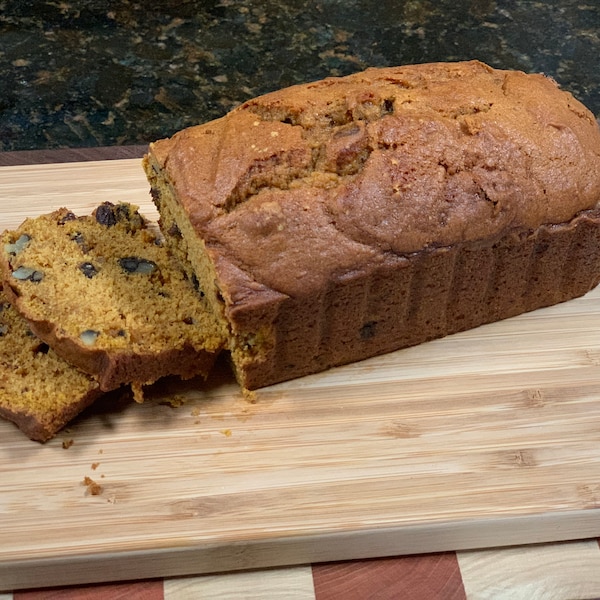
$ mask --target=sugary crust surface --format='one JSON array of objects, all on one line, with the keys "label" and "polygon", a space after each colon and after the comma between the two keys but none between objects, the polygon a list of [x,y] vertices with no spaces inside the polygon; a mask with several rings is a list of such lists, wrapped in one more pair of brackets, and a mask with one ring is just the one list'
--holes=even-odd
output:
[{"label": "sugary crust surface", "polygon": [[[464,63],[444,63],[369,70],[352,76],[296,86],[249,101],[222,119],[186,130],[151,145],[150,155],[176,190],[178,200],[215,257],[239,267],[255,281],[292,297],[316,289],[352,271],[377,265],[389,254],[404,254],[481,239],[498,238],[511,229],[535,229],[544,224],[565,222],[581,211],[595,207],[600,197],[600,132],[591,112],[545,76],[494,70],[476,61]],[[220,285],[236,289],[236,276]]]},{"label": "sugary crust surface", "polygon": [[169,139],[152,143],[144,164],[166,230],[177,231],[170,243],[181,248],[213,292],[232,333],[231,349],[239,380],[251,389],[417,343],[582,295],[599,282],[600,130],[591,112],[546,76],[498,70],[474,61],[376,69],[290,88],[250,100],[221,119],[181,131]]}]

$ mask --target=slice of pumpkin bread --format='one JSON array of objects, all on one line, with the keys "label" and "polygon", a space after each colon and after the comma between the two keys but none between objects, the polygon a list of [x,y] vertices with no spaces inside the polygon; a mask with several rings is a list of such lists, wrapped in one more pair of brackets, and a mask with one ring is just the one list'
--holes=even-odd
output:
[{"label": "slice of pumpkin bread", "polygon": [[15,423],[27,436],[36,441],[44,442],[50,439],[79,413],[102,394],[98,383],[93,377],[82,372],[62,359],[30,331],[27,323],[8,302],[0,285],[0,416]]},{"label": "slice of pumpkin bread", "polygon": [[1,238],[0,270],[8,299],[29,323],[31,331],[62,357],[85,372],[97,377],[101,390],[108,391],[126,383],[131,384],[138,400],[142,385],[151,383],[166,375],[176,375],[186,378],[207,375],[224,342],[224,331],[207,307],[203,292],[186,275],[180,264],[162,243],[161,239],[133,205],[104,203],[90,215],[78,217],[66,208],[25,221],[16,231],[5,231]]}]

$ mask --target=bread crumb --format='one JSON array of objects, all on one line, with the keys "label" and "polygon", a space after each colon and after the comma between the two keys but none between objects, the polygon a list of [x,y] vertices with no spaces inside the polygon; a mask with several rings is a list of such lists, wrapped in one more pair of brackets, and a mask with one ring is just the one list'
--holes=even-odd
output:
[{"label": "bread crumb", "polygon": [[160,404],[170,406],[173,408],[177,408],[185,404],[186,400],[184,396],[180,395],[175,395],[162,401]]},{"label": "bread crumb", "polygon": [[72,439],[68,439],[70,440],[63,440],[62,444],[62,448],[64,449],[68,449],[69,448],[74,444],[74,440]]},{"label": "bread crumb", "polygon": [[99,462],[94,462],[96,463],[92,463],[91,468],[92,470],[96,470],[100,464]]},{"label": "bread crumb", "polygon": [[231,437],[232,433],[231,429],[223,429],[225,430],[221,430],[220,433],[227,437]]},{"label": "bread crumb", "polygon": [[255,404],[256,403],[258,399],[256,391],[252,391],[248,390],[245,388],[242,389],[242,394],[245,400],[251,404]]},{"label": "bread crumb", "polygon": [[133,393],[133,398],[136,403],[142,404],[144,401],[144,397],[143,384],[132,383],[130,386]]},{"label": "bread crumb", "polygon": [[83,485],[87,486],[87,494],[95,496],[99,495],[103,492],[103,487],[87,476],[85,476],[83,481]]}]

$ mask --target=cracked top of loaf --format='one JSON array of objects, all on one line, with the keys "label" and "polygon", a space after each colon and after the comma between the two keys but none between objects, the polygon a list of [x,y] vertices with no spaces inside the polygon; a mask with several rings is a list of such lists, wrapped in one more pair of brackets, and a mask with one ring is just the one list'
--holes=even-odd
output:
[{"label": "cracked top of loaf", "polygon": [[600,200],[600,131],[591,111],[543,75],[493,69],[477,61],[372,69],[349,76],[295,86],[250,100],[220,119],[182,131],[151,145],[149,154],[172,188],[217,265],[226,264],[222,276],[233,284],[240,270],[269,289],[292,295],[306,293],[384,261],[432,247],[450,246],[466,241],[499,238],[511,230],[534,230],[543,224],[568,222],[578,212],[595,207]]}]

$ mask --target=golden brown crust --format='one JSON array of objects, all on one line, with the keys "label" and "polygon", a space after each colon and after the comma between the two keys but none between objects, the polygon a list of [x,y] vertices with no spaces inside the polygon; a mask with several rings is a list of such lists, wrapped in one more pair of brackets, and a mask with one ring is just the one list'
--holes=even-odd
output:
[{"label": "golden brown crust", "polygon": [[[186,130],[150,146],[153,157],[177,189],[179,200],[200,234],[274,290],[292,294],[297,287],[297,275],[307,264],[317,287],[348,265],[367,264],[385,252],[403,253],[501,235],[510,228],[538,228],[541,224],[565,222],[579,211],[593,208],[599,199],[600,133],[591,113],[547,77],[491,69],[477,62],[374,69],[348,77],[290,88],[249,101],[222,119]],[[288,251],[284,237],[305,245],[295,253]]]}]

